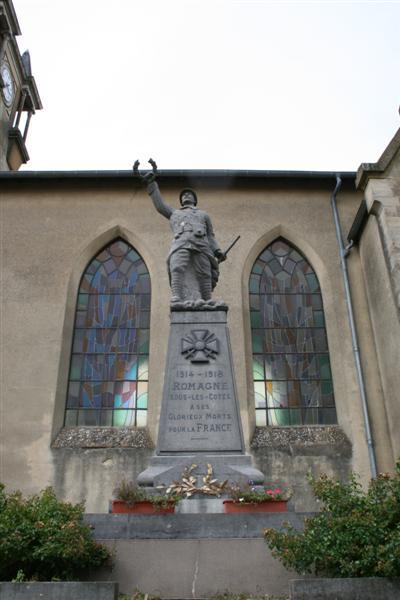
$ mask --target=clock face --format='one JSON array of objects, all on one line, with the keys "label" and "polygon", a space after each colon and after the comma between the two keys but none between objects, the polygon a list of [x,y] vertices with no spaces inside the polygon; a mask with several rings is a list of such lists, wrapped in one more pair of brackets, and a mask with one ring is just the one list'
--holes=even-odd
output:
[{"label": "clock face", "polygon": [[9,68],[7,64],[3,64],[0,69],[2,79],[4,87],[2,87],[2,92],[6,105],[9,106],[11,105],[14,98],[15,89],[14,88],[14,82]]}]

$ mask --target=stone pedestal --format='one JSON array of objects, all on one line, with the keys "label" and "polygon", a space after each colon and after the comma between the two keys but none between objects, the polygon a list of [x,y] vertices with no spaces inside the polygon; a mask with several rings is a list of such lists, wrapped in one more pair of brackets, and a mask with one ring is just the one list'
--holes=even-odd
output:
[{"label": "stone pedestal", "polygon": [[239,409],[235,385],[226,315],[226,311],[220,310],[195,311],[195,310],[171,312],[171,322],[161,415],[156,455],[152,458],[150,466],[137,478],[140,485],[150,486],[169,483],[180,479],[183,469],[194,464],[199,465],[196,474],[206,475],[208,463],[212,465],[215,475],[219,480],[228,479],[233,482],[242,483],[253,481],[258,484],[262,483],[264,478],[261,472],[253,468],[250,456],[245,455]]}]

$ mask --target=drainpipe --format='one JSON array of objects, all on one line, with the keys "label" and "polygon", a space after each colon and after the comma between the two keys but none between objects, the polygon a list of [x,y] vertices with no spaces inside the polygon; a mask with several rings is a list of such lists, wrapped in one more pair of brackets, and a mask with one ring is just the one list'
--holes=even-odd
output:
[{"label": "drainpipe", "polygon": [[351,332],[353,351],[360,394],[365,428],[366,441],[368,449],[369,459],[372,478],[376,478],[377,474],[376,460],[372,437],[366,396],[364,379],[361,364],[357,336],[354,319],[354,315],[350,290],[346,260],[353,244],[352,242],[346,247],[344,246],[337,207],[336,200],[337,194],[341,187],[342,181],[339,175],[336,175],[336,185],[331,195],[331,203],[335,225],[337,239],[340,252],[340,261],[343,277],[345,292],[345,299],[348,311],[349,321]]}]

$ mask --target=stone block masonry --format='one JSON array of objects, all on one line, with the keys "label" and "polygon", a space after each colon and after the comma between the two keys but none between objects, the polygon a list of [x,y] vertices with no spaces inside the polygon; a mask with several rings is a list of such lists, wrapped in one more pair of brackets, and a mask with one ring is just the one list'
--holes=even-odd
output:
[{"label": "stone block masonry", "polygon": [[25,582],[21,583],[7,582],[0,582],[0,600],[117,600],[118,596],[118,584],[114,582]]},{"label": "stone block masonry", "polygon": [[400,598],[400,579],[374,578],[346,578],[328,579],[314,579],[292,580],[290,583],[290,596],[291,600],[397,600]]}]

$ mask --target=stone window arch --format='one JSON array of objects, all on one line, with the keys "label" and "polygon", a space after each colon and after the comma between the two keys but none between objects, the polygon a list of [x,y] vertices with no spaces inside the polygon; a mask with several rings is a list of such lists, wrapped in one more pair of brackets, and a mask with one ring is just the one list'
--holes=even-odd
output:
[{"label": "stone window arch", "polygon": [[149,272],[141,256],[125,240],[118,238],[107,245],[90,261],[81,278],[77,300],[64,426],[146,426],[147,419],[149,336],[151,289]]},{"label": "stone window arch", "polygon": [[322,297],[318,279],[312,267],[300,251],[283,238],[278,238],[259,254],[252,268],[249,284],[254,394],[257,426],[284,426],[330,424],[337,423]]}]

